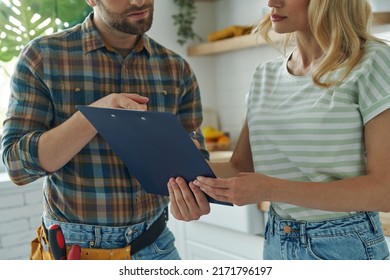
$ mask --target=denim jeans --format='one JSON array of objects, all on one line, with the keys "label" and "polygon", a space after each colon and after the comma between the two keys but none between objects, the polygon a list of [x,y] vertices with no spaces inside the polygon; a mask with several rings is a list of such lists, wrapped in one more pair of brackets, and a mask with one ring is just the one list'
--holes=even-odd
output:
[{"label": "denim jeans", "polygon": [[270,206],[265,233],[265,240],[263,258],[267,260],[382,260],[389,259],[389,250],[381,226],[378,212],[359,212],[351,216],[316,222],[311,222],[291,220],[286,220],[277,215]]},{"label": "denim jeans", "polygon": [[[92,248],[113,249],[125,247],[135,239],[151,225],[155,221],[150,221],[128,226],[119,227],[99,226],[80,224],[64,223],[55,221],[44,217],[43,220],[47,229],[53,224],[59,224],[63,232],[65,239],[67,245],[77,244],[84,248]],[[133,260],[176,260],[181,259],[174,244],[175,238],[167,226],[154,243],[142,249],[135,254],[131,256]]]}]

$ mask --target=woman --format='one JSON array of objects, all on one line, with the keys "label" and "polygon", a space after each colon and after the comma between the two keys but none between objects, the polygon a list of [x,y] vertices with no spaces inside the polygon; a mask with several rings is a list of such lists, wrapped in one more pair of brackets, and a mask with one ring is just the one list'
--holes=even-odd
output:
[{"label": "woman", "polygon": [[384,238],[377,211],[390,211],[390,117],[390,47],[368,33],[372,14],[368,1],[344,0],[269,0],[270,14],[259,24],[257,31],[267,39],[270,30],[286,35],[286,47],[295,40],[295,46],[285,57],[262,64],[255,71],[248,98],[247,118],[234,152],[229,163],[210,163],[219,179],[200,177],[189,185],[193,196],[182,178],[172,179],[168,183],[171,199],[171,211],[177,219],[192,220],[209,212],[209,206],[202,191],[216,199],[242,205],[266,201],[272,201],[265,234],[264,259],[389,259],[389,251]]}]

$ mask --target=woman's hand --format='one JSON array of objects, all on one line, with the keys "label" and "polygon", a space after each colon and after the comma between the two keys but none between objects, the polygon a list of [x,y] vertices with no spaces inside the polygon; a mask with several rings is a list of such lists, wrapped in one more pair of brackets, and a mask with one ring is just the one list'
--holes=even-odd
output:
[{"label": "woman's hand", "polygon": [[210,206],[206,196],[200,189],[191,182],[190,181],[189,186],[183,178],[177,177],[179,178],[171,178],[168,183],[168,188],[170,197],[171,205],[170,207],[172,215],[177,219],[187,221],[198,220],[201,216],[210,213]]},{"label": "woman's hand", "polygon": [[225,179],[219,178],[198,177],[193,183],[210,196],[217,200],[224,202],[229,202],[239,206],[256,203],[266,200],[264,194],[264,188],[260,188],[259,186],[264,185],[264,181],[267,177],[261,174],[253,173],[239,173],[238,177],[233,177]]}]

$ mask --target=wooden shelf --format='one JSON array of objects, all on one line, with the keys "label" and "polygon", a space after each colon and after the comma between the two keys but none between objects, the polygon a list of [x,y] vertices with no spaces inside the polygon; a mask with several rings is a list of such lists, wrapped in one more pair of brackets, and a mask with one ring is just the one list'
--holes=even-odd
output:
[{"label": "wooden shelf", "polygon": [[191,46],[187,49],[188,56],[196,56],[211,55],[230,51],[242,49],[251,47],[256,45],[256,41],[253,35],[243,35],[243,36],[226,39],[214,42],[204,43],[199,44]]},{"label": "wooden shelf", "polygon": [[[251,35],[244,35],[213,42],[204,43],[196,45],[190,46],[187,50],[187,56],[201,56],[217,54],[232,51],[250,48],[266,44],[265,40],[260,36],[249,34]],[[272,39],[277,41],[280,36],[276,34],[272,34],[271,37]]]},{"label": "wooden shelf", "polygon": [[[213,55],[233,51],[245,49],[267,44],[261,36],[254,35],[245,35],[222,40],[219,41],[203,43],[191,46],[187,50],[187,56],[198,56]],[[376,25],[390,24],[390,12],[384,13],[374,13],[374,17],[373,22]],[[271,33],[271,38],[275,41],[279,41],[279,35],[275,33]],[[205,1],[214,2],[218,0],[196,0],[199,1]]]},{"label": "wooden shelf", "polygon": [[374,13],[373,22],[374,25],[378,25],[389,24],[390,22],[390,12],[386,12],[382,13]]}]

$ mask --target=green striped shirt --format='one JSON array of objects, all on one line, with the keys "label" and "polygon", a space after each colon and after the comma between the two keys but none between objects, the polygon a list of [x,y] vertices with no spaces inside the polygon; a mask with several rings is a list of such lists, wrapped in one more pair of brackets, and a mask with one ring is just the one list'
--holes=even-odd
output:
[{"label": "green striped shirt", "polygon": [[[373,118],[390,107],[390,47],[384,44],[373,42],[367,42],[365,48],[366,52],[360,63],[341,85],[327,89],[316,86],[312,81],[310,76],[292,76],[287,69],[287,58],[280,58],[260,65],[255,71],[248,98],[248,122],[250,133],[250,139],[255,171],[270,176],[293,181],[310,182],[329,182],[364,175],[366,171],[366,152],[364,140],[364,125]],[[348,215],[349,213],[333,212],[311,209],[285,203],[273,202],[273,206],[276,212],[283,217],[301,220],[320,220]]]}]

